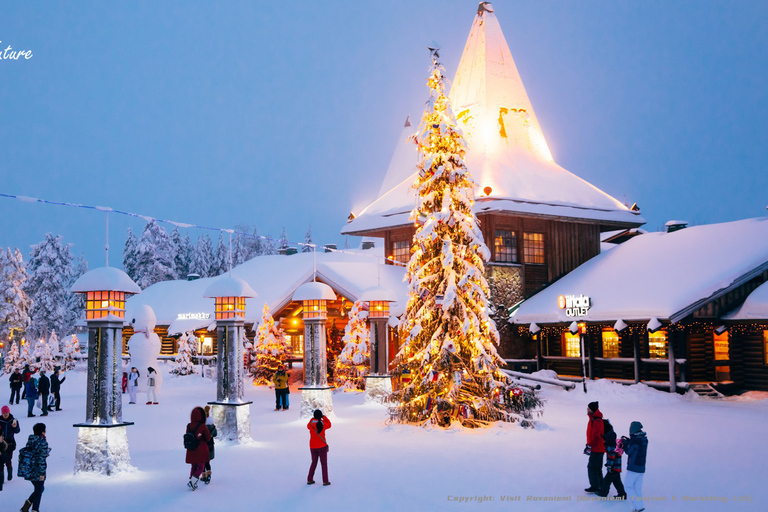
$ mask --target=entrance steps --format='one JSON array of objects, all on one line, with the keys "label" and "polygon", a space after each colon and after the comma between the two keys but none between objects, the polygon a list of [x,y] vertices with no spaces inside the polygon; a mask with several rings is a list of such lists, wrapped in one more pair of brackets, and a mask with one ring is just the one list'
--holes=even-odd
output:
[{"label": "entrance steps", "polygon": [[704,383],[700,383],[696,384],[690,383],[689,389],[693,390],[696,394],[702,397],[716,399],[721,399],[726,396],[718,391],[710,384]]}]

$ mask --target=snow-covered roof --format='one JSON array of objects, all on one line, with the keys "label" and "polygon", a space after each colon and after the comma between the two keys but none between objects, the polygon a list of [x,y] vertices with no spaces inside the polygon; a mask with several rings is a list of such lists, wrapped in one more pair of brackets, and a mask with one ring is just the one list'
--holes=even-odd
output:
[{"label": "snow-covered roof", "polygon": [[204,297],[208,298],[221,297],[240,297],[253,298],[258,295],[244,280],[236,277],[231,277],[227,275],[223,275],[215,278],[204,292]]},{"label": "snow-covered roof", "polygon": [[[245,323],[257,322],[261,319],[264,303],[268,304],[272,312],[277,311],[292,301],[293,292],[301,285],[313,280],[313,253],[299,253],[288,256],[284,255],[262,256],[254,258],[232,269],[232,275],[244,280],[257,294],[256,299],[246,299]],[[392,315],[398,315],[403,312],[407,301],[407,285],[403,282],[405,267],[383,264],[383,258],[372,256],[375,251],[346,251],[342,252],[316,252],[317,277],[350,300],[358,300],[363,291],[379,284],[392,290],[397,298],[397,303],[392,306]],[[126,301],[126,318],[130,318],[131,307],[141,304],[149,304],[155,312],[158,325],[172,325],[189,330],[206,327],[213,322],[214,300],[204,297],[206,290],[216,278],[204,278],[191,281],[181,280],[159,282],[145,289],[142,294],[132,297]]]},{"label": "snow-covered roof", "polygon": [[768,281],[757,288],[750,294],[742,305],[738,309],[724,317],[724,319],[733,320],[768,320]]},{"label": "snow-covered roof", "polygon": [[294,301],[334,300],[337,298],[331,287],[321,282],[308,282],[298,287],[292,297]]},{"label": "snow-covered roof", "polygon": [[74,293],[85,293],[91,291],[115,291],[133,294],[138,294],[142,293],[140,288],[126,273],[119,269],[112,267],[100,267],[87,272],[78,278],[72,285],[71,290]]},{"label": "snow-covered roof", "polygon": [[[669,233],[650,233],[635,237],[591,259],[548,287],[523,302],[509,320],[519,324],[535,323],[539,324],[569,322],[575,319],[589,321],[612,322],[621,319],[625,321],[648,321],[655,318],[665,321],[677,322],[705,304],[753,278],[768,268],[768,217],[692,227]],[[583,295],[590,298],[590,306],[586,314],[570,317],[557,304],[560,295]]]},{"label": "snow-covered roof", "polygon": [[374,286],[376,287],[369,288],[363,291],[361,295],[360,300],[367,302],[376,301],[396,301],[397,298],[394,292],[386,288],[379,286]]},{"label": "snow-covered roof", "polygon": [[[639,214],[604,192],[556,164],[553,159],[491,4],[485,1],[480,5],[449,94],[454,112],[459,120],[468,145],[465,161],[476,182],[476,213],[499,211],[562,218],[587,219],[615,226],[639,226],[645,222]],[[342,234],[357,234],[409,224],[408,217],[415,204],[415,197],[410,188],[414,181],[418,157],[415,145],[407,141],[407,135],[416,131],[407,127],[401,137],[377,198],[342,229]],[[492,188],[489,195],[482,191],[487,187]]]}]

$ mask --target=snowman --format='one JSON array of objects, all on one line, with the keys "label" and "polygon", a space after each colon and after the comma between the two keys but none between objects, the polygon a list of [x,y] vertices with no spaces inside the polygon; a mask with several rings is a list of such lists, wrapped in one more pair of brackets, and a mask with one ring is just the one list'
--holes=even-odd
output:
[{"label": "snowman", "polygon": [[161,348],[161,341],[159,337],[154,331],[156,324],[156,317],[152,308],[147,305],[141,305],[134,310],[130,322],[133,327],[134,333],[128,341],[129,352],[131,357],[131,366],[136,367],[140,374],[138,381],[138,391],[147,392],[147,381],[148,367],[153,367],[157,371],[155,386],[156,392],[159,393],[161,388],[163,379],[158,364],[158,358]]}]

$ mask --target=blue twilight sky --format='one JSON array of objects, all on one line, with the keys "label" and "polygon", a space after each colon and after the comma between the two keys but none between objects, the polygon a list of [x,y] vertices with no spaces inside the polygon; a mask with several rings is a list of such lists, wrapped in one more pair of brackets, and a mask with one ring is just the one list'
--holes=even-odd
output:
[{"label": "blue twilight sky", "polygon": [[[440,41],[445,68],[453,77],[476,10],[476,1],[293,1],[287,2],[3,2],[0,6],[0,49],[32,50],[31,60],[0,60],[0,192],[78,203],[100,205],[183,222],[226,228],[241,224],[257,225],[260,233],[278,237],[284,226],[291,241],[301,241],[310,224],[317,243],[345,243],[339,232],[350,210],[358,210],[375,197],[407,114],[418,119],[426,99],[427,43]],[[768,130],[768,5],[763,1],[494,1],[495,10],[557,163],[621,200],[638,203],[652,231],[674,217],[702,224],[764,215],[768,199]],[[104,213],[0,199],[0,246],[19,246],[25,254],[47,232],[60,233],[93,267],[103,265]],[[119,262],[126,227],[141,231],[144,221],[111,215],[112,264]]]}]

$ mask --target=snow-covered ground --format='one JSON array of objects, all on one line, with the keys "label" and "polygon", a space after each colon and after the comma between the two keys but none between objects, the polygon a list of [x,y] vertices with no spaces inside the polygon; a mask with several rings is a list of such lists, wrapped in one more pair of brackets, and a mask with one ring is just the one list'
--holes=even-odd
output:
[{"label": "snow-covered ground", "polygon": [[[129,405],[124,394],[124,418],[136,424],[128,429],[132,460],[137,472],[112,478],[73,475],[76,429],[71,425],[84,419],[85,373],[70,371],[62,389],[64,410],[44,418],[52,450],[41,510],[75,511],[304,510],[465,510],[469,508],[487,510],[630,510],[626,502],[578,502],[587,484],[585,445],[586,403],[595,400],[620,433],[626,435],[630,421],[641,420],[649,437],[648,463],[644,486],[647,497],[666,501],[648,501],[647,511],[767,510],[768,488],[762,485],[768,450],[764,432],[768,423],[768,398],[758,392],[739,400],[715,401],[666,394],[643,386],[625,387],[605,381],[590,382],[587,396],[579,389],[569,392],[547,386],[542,395],[548,400],[540,429],[525,429],[502,423],[480,431],[457,428],[446,430],[385,424],[386,410],[380,405],[363,405],[363,394],[339,393],[333,395],[337,418],[328,434],[331,487],[305,485],[310,460],[305,422],[298,420],[300,393],[293,389],[291,411],[274,412],[273,390],[248,386],[254,442],[251,446],[217,445],[212,484],[191,492],[186,486],[189,466],[185,464],[182,438],[191,408],[214,398],[214,382],[197,376],[177,377],[166,374],[159,406]],[[18,510],[33,486],[16,476],[0,494],[0,511]],[[18,443],[23,446],[36,418],[26,418],[26,404],[11,406],[23,426]],[[528,501],[528,497],[569,497],[571,502]],[[457,501],[477,496],[491,499],[482,503]],[[722,501],[683,501],[685,496]],[[520,501],[501,501],[506,496]],[[745,495],[748,501],[734,501]]]}]

